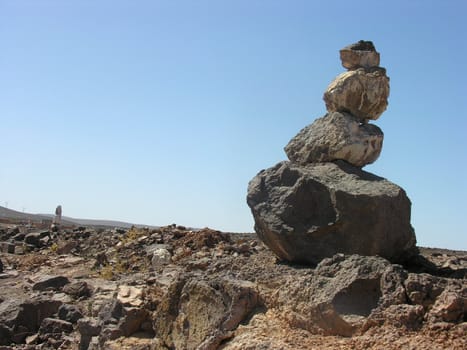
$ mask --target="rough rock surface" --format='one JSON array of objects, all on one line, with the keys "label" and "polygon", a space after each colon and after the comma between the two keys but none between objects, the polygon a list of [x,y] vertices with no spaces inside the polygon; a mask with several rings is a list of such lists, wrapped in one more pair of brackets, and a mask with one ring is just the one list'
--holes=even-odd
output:
[{"label": "rough rock surface", "polygon": [[[467,253],[423,248],[403,266],[393,264],[381,257],[337,254],[320,262],[316,267],[291,265],[277,260],[273,253],[253,234],[229,234],[209,229],[191,230],[173,225],[155,229],[109,230],[86,228],[58,230],[48,245],[22,254],[0,253],[5,272],[0,281],[0,344],[4,350],[23,349],[129,349],[175,350],[180,349],[286,349],[465,349],[467,326],[466,303]],[[41,276],[65,276],[71,282],[60,289],[33,290],[34,281]],[[171,262],[161,268],[152,267],[153,250],[162,246],[173,254]],[[72,253],[57,254],[56,245],[58,241],[74,242]],[[0,223],[0,239],[10,239],[5,228]],[[104,266],[95,262],[105,255]],[[30,229],[19,225],[21,232]]]},{"label": "rough rock surface", "polygon": [[154,250],[152,259],[151,261],[154,268],[159,268],[169,263],[171,259],[171,255],[169,251],[163,248],[159,248]]},{"label": "rough rock surface", "polygon": [[73,329],[73,327],[72,323],[63,320],[51,318],[45,318],[42,322],[40,328],[39,327],[39,332],[43,334],[57,333],[61,333],[63,332],[67,333],[71,333]]},{"label": "rough rock surface", "polygon": [[88,284],[89,283],[87,283],[83,281],[78,281],[76,282],[70,283],[65,285],[62,290],[65,293],[76,299],[81,298],[87,298],[91,296],[92,295],[92,291]]},{"label": "rough rock surface", "polygon": [[374,162],[379,156],[382,148],[383,138],[383,132],[377,126],[370,124],[361,124],[356,118],[349,114],[338,112],[330,112],[323,117],[315,120],[314,122],[303,129],[294,137],[290,140],[285,149],[286,154],[291,161],[300,164],[305,164],[319,162],[328,162],[336,160],[344,160],[353,165],[361,167]]},{"label": "rough rock surface", "polygon": [[262,241],[281,259],[294,262],[316,264],[323,259],[338,253],[369,255],[378,255],[394,262],[400,262],[414,254],[416,241],[414,231],[410,224],[410,201],[402,188],[382,178],[361,170],[341,161],[334,163],[311,164],[304,166],[299,166],[289,162],[282,162],[271,168],[262,171],[249,183],[247,201],[255,219],[255,230]]},{"label": "rough rock surface", "polygon": [[347,46],[340,50],[340,56],[343,66],[348,69],[352,70],[363,67],[366,68],[376,67],[379,66],[380,60],[380,54],[376,50],[372,42],[360,40],[360,41],[354,44]]},{"label": "rough rock surface", "polygon": [[323,96],[328,112],[338,111],[343,112],[348,112],[357,117],[362,122],[378,119],[382,113],[386,110],[388,104],[389,88],[389,79],[384,68],[373,67],[375,68],[361,68],[343,73],[334,79],[327,88]]},{"label": "rough rock surface", "polygon": [[71,323],[74,324],[80,319],[84,316],[77,306],[70,304],[64,304],[59,307],[57,314],[60,320],[63,320]]},{"label": "rough rock surface", "polygon": [[160,335],[165,344],[170,348],[183,349],[216,349],[223,340],[230,338],[234,329],[258,306],[259,301],[256,284],[248,281],[223,279],[211,279],[199,280],[193,276],[180,276],[169,285],[157,313],[168,316],[156,319],[154,325],[155,332]]},{"label": "rough rock surface", "polygon": [[64,286],[69,283],[69,279],[63,276],[55,276],[41,275],[37,280],[32,287],[33,291],[34,290],[42,291],[48,289],[58,290],[62,288]]}]

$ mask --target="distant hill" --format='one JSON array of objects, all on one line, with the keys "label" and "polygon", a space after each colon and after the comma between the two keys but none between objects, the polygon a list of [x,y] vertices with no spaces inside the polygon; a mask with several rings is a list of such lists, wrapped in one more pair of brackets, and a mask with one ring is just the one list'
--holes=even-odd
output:
[{"label": "distant hill", "polygon": [[23,220],[40,221],[46,219],[50,219],[50,217],[44,215],[32,214],[28,213],[20,212],[0,206],[0,219],[13,220]]},{"label": "distant hill", "polygon": [[[129,228],[133,226],[140,227],[145,227],[148,225],[142,225],[119,221],[109,220],[104,220],[84,219],[62,216],[62,223],[66,225],[71,225],[99,227],[110,227]],[[48,214],[35,214],[20,212],[0,206],[0,220],[4,220],[19,221],[17,220],[25,221],[40,222],[44,220],[50,220],[54,218],[54,215]],[[156,226],[148,226],[153,228]]]}]

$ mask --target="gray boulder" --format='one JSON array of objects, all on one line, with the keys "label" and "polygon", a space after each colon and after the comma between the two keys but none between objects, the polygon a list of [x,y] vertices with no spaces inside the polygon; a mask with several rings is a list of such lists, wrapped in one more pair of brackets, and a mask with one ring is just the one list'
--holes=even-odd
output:
[{"label": "gray boulder", "polygon": [[255,221],[255,229],[260,239],[281,259],[297,263],[316,264],[324,258],[332,256],[337,253],[368,255],[378,255],[394,262],[401,262],[414,254],[416,239],[410,220],[411,203],[403,189],[387,180],[354,167],[343,161],[302,165],[297,165],[286,161],[261,172],[251,180],[248,187],[247,202],[252,211]]},{"label": "gray boulder", "polygon": [[331,112],[316,120],[311,124],[302,129],[295,137],[293,137],[285,148],[285,152],[290,160],[300,164],[304,164],[318,162],[328,162],[336,160],[344,160],[356,166],[361,167],[374,162],[379,156],[382,148],[383,138],[383,133],[379,127],[371,124],[361,124],[358,119],[347,113]]},{"label": "gray boulder", "polygon": [[357,117],[360,121],[365,122],[368,120],[376,120],[386,109],[388,104],[389,88],[389,79],[384,68],[373,67],[375,68],[361,68],[343,73],[334,79],[324,93],[324,99],[328,112],[339,111],[344,112],[348,112]]}]

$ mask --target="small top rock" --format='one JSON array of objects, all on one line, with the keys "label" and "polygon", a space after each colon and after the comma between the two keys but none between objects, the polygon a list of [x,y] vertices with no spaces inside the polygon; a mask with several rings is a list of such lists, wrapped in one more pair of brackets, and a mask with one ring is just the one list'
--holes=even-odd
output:
[{"label": "small top rock", "polygon": [[362,67],[366,68],[375,67],[379,66],[380,60],[380,54],[376,50],[372,42],[368,41],[361,40],[356,43],[347,46],[340,50],[340,56],[343,66],[349,70],[353,70]]},{"label": "small top rock", "polygon": [[349,45],[342,49],[348,49],[358,51],[371,51],[376,52],[376,50],[372,41],[367,41],[361,40],[356,43]]}]

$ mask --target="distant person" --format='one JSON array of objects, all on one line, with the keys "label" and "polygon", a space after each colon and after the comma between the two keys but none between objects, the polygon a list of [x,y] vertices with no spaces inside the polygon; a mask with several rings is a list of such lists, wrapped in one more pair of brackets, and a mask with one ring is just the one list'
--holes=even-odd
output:
[{"label": "distant person", "polygon": [[63,206],[59,205],[56,207],[55,214],[54,222],[55,224],[59,224],[61,223],[62,211],[62,207]]}]

